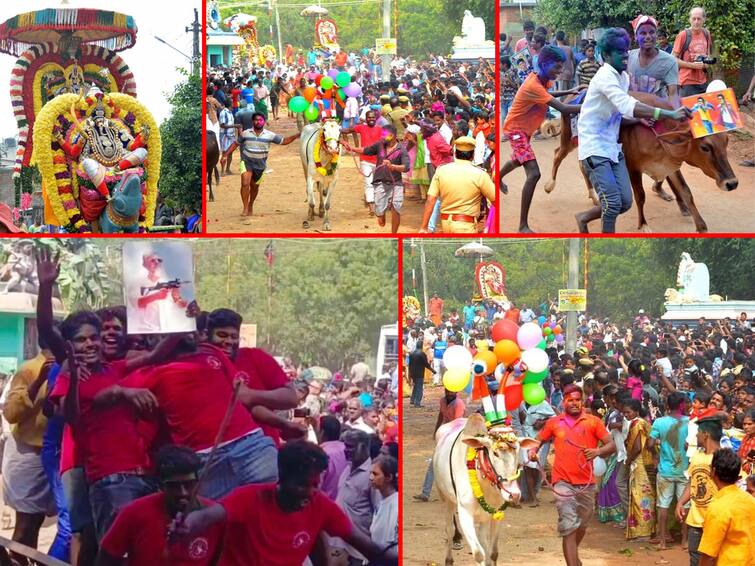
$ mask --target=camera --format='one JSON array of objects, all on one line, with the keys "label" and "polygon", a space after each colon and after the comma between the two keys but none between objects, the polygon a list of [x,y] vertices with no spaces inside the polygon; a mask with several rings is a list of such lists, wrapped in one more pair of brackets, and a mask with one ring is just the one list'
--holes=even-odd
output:
[{"label": "camera", "polygon": [[697,62],[702,62],[706,65],[714,65],[718,62],[716,57],[709,57],[702,55],[698,55],[695,60]]}]

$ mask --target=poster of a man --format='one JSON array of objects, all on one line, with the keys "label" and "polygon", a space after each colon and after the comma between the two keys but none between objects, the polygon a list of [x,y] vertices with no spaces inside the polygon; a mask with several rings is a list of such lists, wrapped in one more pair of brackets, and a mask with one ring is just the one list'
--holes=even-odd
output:
[{"label": "poster of a man", "polygon": [[742,128],[743,122],[738,110],[737,102],[732,89],[728,89],[687,97],[681,99],[682,104],[694,112],[690,123],[694,137],[698,138],[717,133]]},{"label": "poster of a man", "polygon": [[123,252],[123,267],[129,334],[142,334],[188,332],[196,330],[195,318],[187,316],[187,310],[194,300],[193,269],[192,251],[189,244],[174,242],[149,243],[145,242],[131,242],[124,245]]}]

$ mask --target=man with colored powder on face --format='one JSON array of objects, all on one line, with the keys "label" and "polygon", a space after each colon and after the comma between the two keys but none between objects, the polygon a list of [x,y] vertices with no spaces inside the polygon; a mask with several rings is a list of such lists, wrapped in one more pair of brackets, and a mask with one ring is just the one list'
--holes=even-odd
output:
[{"label": "man with colored powder on face", "polygon": [[[358,124],[351,128],[342,129],[341,134],[346,138],[350,133],[358,134],[360,142],[359,147],[367,147],[379,142],[383,135],[383,128],[377,125],[377,114],[375,110],[368,110],[365,115],[365,123]],[[364,182],[364,190],[365,202],[368,207],[371,216],[375,214],[375,192],[373,184],[373,176],[377,163],[377,156],[362,154],[360,157],[360,169]]]},{"label": "man with colored powder on face", "polygon": [[528,224],[528,215],[536,185],[540,178],[540,172],[536,157],[530,143],[531,137],[545,119],[546,111],[549,106],[565,114],[573,114],[580,111],[580,106],[561,102],[558,98],[568,94],[575,94],[585,87],[559,92],[548,92],[551,83],[562,71],[566,56],[560,48],[552,46],[544,46],[540,52],[538,58],[539,74],[530,73],[516,94],[503,126],[504,135],[508,136],[512,149],[511,160],[505,163],[500,172],[501,184],[504,176],[522,165],[527,176],[523,187],[520,218],[519,232],[532,232]]},{"label": "man with colored powder on face", "polygon": [[672,110],[649,106],[628,95],[630,80],[626,71],[629,55],[630,38],[623,28],[610,28],[601,36],[599,47],[605,63],[596,73],[587,90],[578,121],[579,142],[578,155],[581,166],[598,195],[600,206],[596,206],[575,216],[580,232],[586,233],[588,223],[602,217],[602,232],[615,233],[617,217],[632,207],[632,193],[630,181],[619,138],[622,119],[642,118],[651,119],[667,118],[679,121],[686,120],[691,114],[689,110],[683,107]]},{"label": "man with colored powder on face", "polygon": [[287,145],[291,143],[300,136],[300,132],[284,137],[264,128],[267,122],[263,113],[255,112],[252,117],[252,128],[244,130],[239,134],[237,141],[232,144],[223,156],[227,158],[237,147],[241,146],[241,156],[244,167],[241,177],[241,195],[243,206],[242,216],[251,216],[253,212],[253,206],[258,194],[264,172],[266,168],[270,144]]},{"label": "man with colored powder on face", "polygon": [[[542,443],[553,439],[555,456],[552,473],[553,487],[558,515],[558,531],[562,539],[562,549],[567,566],[581,566],[577,548],[584,537],[594,510],[595,490],[595,481],[592,459],[610,455],[616,448],[610,434],[599,417],[585,413],[583,409],[583,390],[575,385],[570,385],[564,388],[564,412],[547,420],[544,426],[537,434],[537,445],[529,449],[530,461],[538,461],[537,451]],[[603,445],[598,447],[600,441]]]}]

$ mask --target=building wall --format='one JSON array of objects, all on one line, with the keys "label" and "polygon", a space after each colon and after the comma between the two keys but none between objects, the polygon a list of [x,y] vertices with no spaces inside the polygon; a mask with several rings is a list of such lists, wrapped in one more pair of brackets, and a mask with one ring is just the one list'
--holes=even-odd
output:
[{"label": "building wall", "polygon": [[500,7],[500,33],[505,33],[512,38],[512,48],[518,39],[524,37],[523,28],[523,21],[528,20],[534,20],[534,8],[531,6],[505,5]]},{"label": "building wall", "polygon": [[217,66],[221,65],[226,66],[231,66],[232,62],[232,48],[228,46],[207,45],[208,63],[209,66]]}]

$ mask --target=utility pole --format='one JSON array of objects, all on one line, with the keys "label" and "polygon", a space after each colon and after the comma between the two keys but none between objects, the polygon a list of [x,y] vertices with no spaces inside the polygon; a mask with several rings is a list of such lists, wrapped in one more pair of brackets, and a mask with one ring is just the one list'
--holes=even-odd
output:
[{"label": "utility pole", "polygon": [[194,21],[191,27],[186,27],[184,31],[193,33],[193,46],[192,69],[192,73],[199,75],[201,70],[200,32],[201,30],[198,14],[198,10],[194,8]]},{"label": "utility pole", "polygon": [[279,13],[278,5],[277,0],[275,0],[275,16],[277,32],[278,46],[278,61],[284,61],[285,54],[283,53],[281,33],[281,29]]},{"label": "utility pole", "polygon": [[426,275],[426,259],[424,247],[424,243],[423,239],[419,239],[420,243],[420,253],[421,267],[423,290],[423,303],[424,307],[425,317],[429,315],[428,305],[427,276]]},{"label": "utility pole", "polygon": [[[569,242],[568,277],[568,289],[577,289],[579,285],[579,260],[581,239],[572,237]],[[566,348],[567,353],[572,354],[576,348],[577,318],[577,311],[567,311]]]},{"label": "utility pole", "polygon": [[[392,33],[391,26],[391,8],[392,0],[383,0],[383,38],[390,38]],[[391,55],[386,54],[381,55],[382,65],[382,81],[388,81],[390,77],[390,69]]]}]

